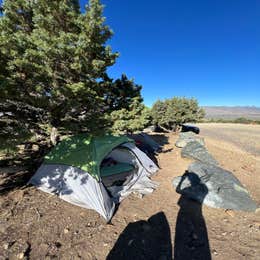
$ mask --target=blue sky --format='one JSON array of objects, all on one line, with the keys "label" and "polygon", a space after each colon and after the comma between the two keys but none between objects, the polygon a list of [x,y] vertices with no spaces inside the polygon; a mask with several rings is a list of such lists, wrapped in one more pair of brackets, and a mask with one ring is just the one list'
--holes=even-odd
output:
[{"label": "blue sky", "polygon": [[[196,97],[201,105],[251,105],[260,106],[260,0],[163,0],[159,1],[145,0],[103,0],[102,3],[106,5],[105,12],[107,23],[113,30],[115,34],[113,38],[109,43],[113,49],[121,54],[115,65],[109,69],[109,74],[113,77],[118,77],[123,73],[134,78],[135,82],[143,86],[142,93],[146,104],[150,106],[155,100],[176,96]],[[81,1],[82,6],[87,1]]]},{"label": "blue sky", "polygon": [[[112,28],[115,34],[109,43],[115,51],[120,52],[120,57],[115,65],[109,69],[110,76],[117,79],[124,72],[137,83],[143,86],[142,94],[146,105],[151,106],[154,101],[175,96],[196,97],[201,105],[249,105],[260,106],[260,0],[163,0],[159,1],[149,0],[101,0],[105,7],[106,23]],[[80,0],[82,9],[88,0]]]}]

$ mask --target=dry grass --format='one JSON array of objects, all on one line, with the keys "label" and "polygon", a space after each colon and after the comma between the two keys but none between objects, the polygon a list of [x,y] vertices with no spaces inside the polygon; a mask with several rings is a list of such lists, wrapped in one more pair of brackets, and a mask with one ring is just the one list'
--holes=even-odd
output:
[{"label": "dry grass", "polygon": [[246,151],[254,155],[260,156],[260,125],[235,124],[227,123],[206,123],[202,124],[198,124],[201,130],[201,135],[203,135],[207,138],[213,139],[217,141],[224,141],[231,144],[235,145],[239,149]]}]

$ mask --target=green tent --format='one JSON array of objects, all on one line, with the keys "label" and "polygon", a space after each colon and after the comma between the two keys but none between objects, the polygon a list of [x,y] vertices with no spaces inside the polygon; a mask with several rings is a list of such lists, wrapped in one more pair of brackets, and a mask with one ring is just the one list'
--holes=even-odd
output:
[{"label": "green tent", "polygon": [[[118,136],[106,135],[98,137],[89,136],[85,134],[80,134],[64,139],[47,154],[43,163],[29,182],[48,193],[54,193],[63,199],[76,205],[96,210],[108,221],[111,219],[115,208],[115,204],[118,203],[129,194],[134,191],[144,194],[152,192],[157,185],[148,178],[159,169],[154,162],[135,146],[134,141],[126,136]],[[113,165],[104,166],[103,160],[113,160]]]},{"label": "green tent", "polygon": [[57,145],[45,158],[45,164],[57,164],[70,165],[76,167],[85,171],[92,175],[95,179],[100,180],[100,166],[103,159],[116,147],[124,143],[134,142],[126,136],[117,136],[107,135],[100,137],[92,137],[85,134],[74,136],[66,139]]}]

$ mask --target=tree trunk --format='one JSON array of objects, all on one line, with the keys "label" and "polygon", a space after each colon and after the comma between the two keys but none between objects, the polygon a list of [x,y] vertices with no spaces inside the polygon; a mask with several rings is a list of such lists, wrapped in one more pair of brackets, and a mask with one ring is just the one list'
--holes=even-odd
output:
[{"label": "tree trunk", "polygon": [[172,132],[159,124],[158,125],[159,127],[165,131],[165,132],[169,133]]},{"label": "tree trunk", "polygon": [[51,143],[54,147],[57,143],[58,137],[58,131],[56,127],[52,127],[50,137]]}]

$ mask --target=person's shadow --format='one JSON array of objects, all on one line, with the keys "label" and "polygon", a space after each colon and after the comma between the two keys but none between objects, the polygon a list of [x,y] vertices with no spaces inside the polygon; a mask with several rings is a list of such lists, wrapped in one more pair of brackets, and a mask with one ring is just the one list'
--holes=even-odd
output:
[{"label": "person's shadow", "polygon": [[114,246],[108,255],[106,260],[117,260],[121,259],[128,260],[126,259],[137,260],[141,259],[145,260],[148,259],[161,260],[159,259],[165,260],[172,259],[172,251],[171,234],[169,225],[165,215],[162,211],[150,217],[147,222],[143,220],[128,224],[128,225],[120,235]]},{"label": "person's shadow", "polygon": [[[188,172],[183,175],[176,189],[177,193],[186,194],[181,196],[178,202],[180,209],[178,213],[176,224],[175,234],[174,253],[174,260],[201,259],[206,260],[210,260],[211,256],[206,225],[202,213],[202,203],[204,199],[208,192],[206,185],[201,182],[199,177],[194,173]],[[192,184],[186,187],[184,182]],[[192,200],[196,196],[198,201]]]}]

